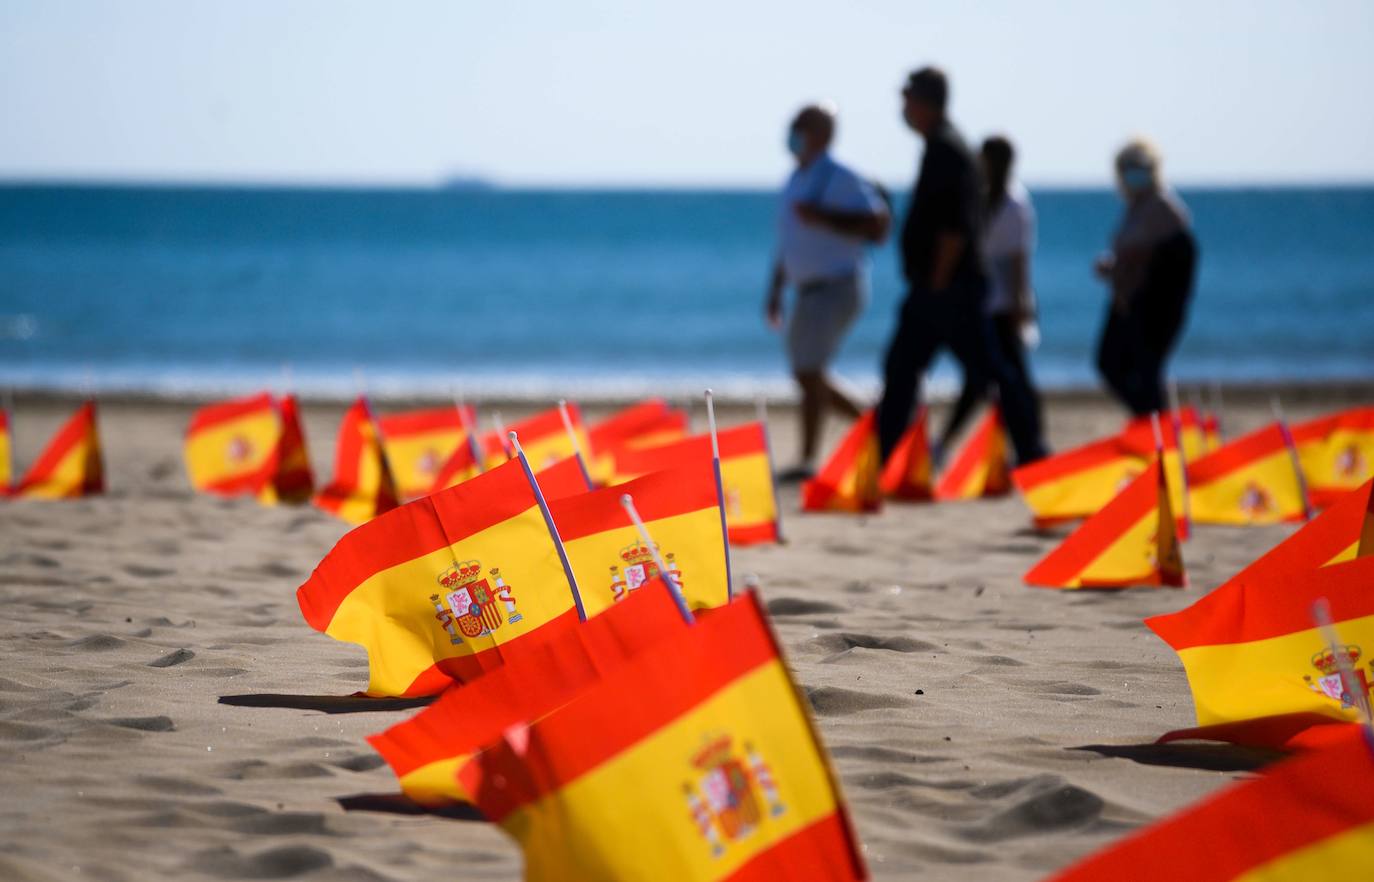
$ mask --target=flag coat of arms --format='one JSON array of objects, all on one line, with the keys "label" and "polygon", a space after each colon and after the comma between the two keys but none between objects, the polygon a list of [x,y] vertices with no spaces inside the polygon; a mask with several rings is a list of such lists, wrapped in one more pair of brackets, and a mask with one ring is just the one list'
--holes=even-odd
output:
[{"label": "flag coat of arms", "polygon": [[280,428],[274,451],[268,479],[256,496],[263,505],[307,503],[312,497],[314,492],[314,479],[294,395],[284,395],[276,402]]},{"label": "flag coat of arms", "polygon": [[339,430],[337,443],[334,480],[315,496],[315,505],[353,524],[359,524],[396,507],[398,502],[395,482],[389,467],[377,428],[365,399],[359,398],[345,414]]},{"label": "flag coat of arms", "polygon": [[514,460],[457,486],[420,499],[383,514],[345,534],[296,593],[306,623],[336,639],[359,644],[367,650],[370,676],[367,693],[376,696],[434,695],[455,680],[465,682],[502,663],[506,657],[576,621],[574,590],[556,533],[542,511],[522,461]]},{"label": "flag coat of arms", "polygon": [[1249,525],[1304,521],[1309,514],[1306,493],[1296,456],[1283,426],[1275,423],[1233,441],[1216,451],[1188,464],[1189,512],[1193,522],[1226,525]]},{"label": "flag coat of arms", "polygon": [[1328,601],[1349,662],[1367,695],[1373,671],[1368,667],[1374,656],[1374,558],[1365,557],[1312,570],[1302,577],[1273,584],[1223,585],[1181,612],[1149,618],[1145,624],[1177,652],[1187,674],[1200,727],[1277,715],[1308,712],[1354,719],[1354,697],[1345,692],[1338,673],[1337,660],[1311,618],[1312,603],[1323,596]]},{"label": "flag coat of arms", "polygon": [[803,511],[827,511],[872,512],[880,510],[882,501],[879,485],[881,455],[876,430],[875,411],[869,410],[855,422],[838,447],[816,476],[801,486],[801,506]]},{"label": "flag coat of arms", "polygon": [[882,469],[879,479],[879,489],[886,498],[908,502],[927,501],[933,499],[933,465],[930,454],[927,433],[927,409],[923,406],[919,410],[916,418],[899,440]]},{"label": "flag coat of arms", "polygon": [[277,408],[270,395],[264,394],[217,403],[200,408],[193,415],[186,431],[184,453],[190,484],[199,492],[228,496],[259,493],[270,480],[276,464],[276,452],[281,429]]},{"label": "flag coat of arms", "polygon": [[95,402],[87,400],[58,430],[14,490],[14,494],[21,497],[45,499],[75,498],[104,492],[104,469],[97,427]]},{"label": "flag coat of arms", "polygon": [[989,409],[950,465],[941,475],[935,489],[935,497],[940,500],[964,500],[1005,495],[1011,488],[1008,459],[1009,443],[999,410],[994,406]]},{"label": "flag coat of arms", "polygon": [[1085,588],[1122,588],[1132,586],[1184,586],[1186,578],[1162,469],[1157,460],[1121,491],[1119,495],[1099,512],[1086,520],[1058,546],[1026,574],[1025,581],[1031,586],[1068,589]]},{"label": "flag coat of arms", "polygon": [[1374,476],[1374,407],[1360,407],[1333,414],[1292,426],[1292,435],[1307,484],[1312,505],[1322,509],[1334,503],[1343,492],[1359,486]]},{"label": "flag coat of arms", "polygon": [[[551,501],[549,510],[562,540],[579,588],[586,616],[590,618],[620,602],[657,577],[667,578],[680,591],[693,609],[720,607],[730,600],[727,548],[713,466],[708,458],[641,477],[624,484]],[[650,549],[646,547],[620,501],[628,493],[669,572],[660,574]]]},{"label": "flag coat of arms", "polygon": [[405,721],[367,739],[392,768],[405,795],[429,809],[472,800],[459,783],[458,772],[483,746],[499,739],[510,726],[546,716],[657,642],[688,627],[662,580],[656,580],[625,601],[577,626],[558,630],[555,636],[473,681],[446,689],[435,702]]},{"label": "flag coat of arms", "polygon": [[1099,882],[1103,880],[1168,880],[1172,882],[1311,882],[1316,879],[1368,879],[1374,862],[1374,748],[1364,727],[1349,726],[1327,747],[1290,759],[1145,829],[1052,877],[1050,882]]},{"label": "flag coat of arms", "polygon": [[670,407],[664,400],[654,398],[625,408],[589,427],[587,432],[592,461],[588,464],[594,479],[603,484],[610,483],[614,478],[615,451],[629,447],[652,447],[686,438],[688,426],[688,415],[683,411]]},{"label": "flag coat of arms", "polygon": [[12,465],[12,436],[8,411],[0,406],[0,496],[7,495],[10,491],[13,480]]},{"label": "flag coat of arms", "polygon": [[[516,432],[521,446],[530,465],[534,470],[539,471],[561,460],[580,453],[585,457],[589,455],[590,447],[580,411],[575,403],[567,402],[568,413],[573,429],[573,437],[569,436],[562,419],[560,409],[556,407],[545,410],[508,426],[506,430]],[[510,457],[506,439],[492,432],[483,439],[488,468],[504,463]]]},{"label": "flag coat of arms", "polygon": [[[721,485],[730,543],[738,545],[778,542],[781,538],[781,527],[766,428],[760,421],[718,431]],[[621,482],[649,473],[713,460],[710,434],[702,434],[668,444],[639,449],[624,449],[616,453],[616,478]]]},{"label": "flag coat of arms", "polygon": [[381,416],[377,420],[388,464],[396,481],[398,491],[402,499],[416,498],[432,491],[441,471],[456,451],[467,444],[467,435],[464,426],[473,424],[476,416],[469,407],[466,417],[455,406],[412,411]]},{"label": "flag coat of arms", "polygon": [[485,816],[504,827],[523,847],[527,880],[644,879],[701,880],[851,880],[868,878],[840,792],[826,755],[755,596],[750,593],[648,649],[561,708],[491,744],[460,771],[461,781]]}]

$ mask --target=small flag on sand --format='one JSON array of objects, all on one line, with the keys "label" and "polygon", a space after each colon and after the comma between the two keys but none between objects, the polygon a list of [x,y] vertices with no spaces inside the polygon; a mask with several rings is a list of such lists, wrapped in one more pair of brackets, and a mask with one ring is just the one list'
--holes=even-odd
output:
[{"label": "small flag on sand", "polygon": [[684,411],[671,407],[661,399],[649,399],[621,410],[587,428],[587,434],[592,460],[589,466],[595,479],[604,484],[613,481],[615,454],[618,449],[657,446],[686,438],[688,427],[688,414]]},{"label": "small flag on sand", "polygon": [[[571,437],[565,427],[559,407],[551,408],[508,426],[509,431],[516,431],[530,466],[537,471],[568,457],[576,456],[580,451],[584,456],[590,447],[579,409],[573,402],[567,402],[567,410],[573,430]],[[508,457],[505,438],[493,432],[483,439],[488,468],[504,463]]]},{"label": "small flag on sand", "polygon": [[815,478],[807,481],[801,486],[801,506],[803,511],[874,512],[880,510],[882,502],[879,486],[881,456],[877,434],[875,412],[870,409],[857,420]]},{"label": "small flag on sand", "polygon": [[1357,487],[1374,476],[1374,407],[1360,407],[1329,415],[1292,426],[1292,433],[1313,506],[1324,508],[1334,503],[1344,491]]},{"label": "small flag on sand", "polygon": [[270,470],[270,478],[258,493],[258,501],[264,505],[289,504],[304,504],[312,498],[314,491],[314,480],[295,396],[287,394],[278,399],[277,408],[280,425],[280,432],[276,443]]},{"label": "small flag on sand", "polygon": [[935,497],[940,500],[965,500],[1004,495],[1010,491],[1007,436],[997,407],[993,406],[987,412],[949,466],[941,475],[935,489]]},{"label": "small flag on sand", "polygon": [[506,664],[465,685],[447,688],[435,703],[406,720],[367,740],[390,765],[404,793],[417,803],[431,808],[471,800],[459,783],[457,772],[477,750],[498,739],[509,726],[539,719],[567,703],[605,675],[617,669],[655,643],[688,627],[662,581],[654,580],[625,601],[586,622],[557,632],[552,639],[510,659]]},{"label": "small flag on sand", "polygon": [[[718,434],[721,480],[729,539],[732,544],[741,545],[778,542],[781,534],[766,428],[761,421],[721,430]],[[624,449],[616,453],[616,479],[622,482],[651,472],[712,462],[711,438],[708,433],[653,447]]]},{"label": "small flag on sand", "polygon": [[1374,859],[1374,749],[1364,727],[1346,726],[1336,743],[1281,763],[1259,776],[1233,785],[1199,803],[1142,830],[1050,878],[1050,882],[1097,882],[1101,880],[1170,880],[1176,882],[1308,882],[1312,880],[1369,878]]},{"label": "small flag on sand", "polygon": [[79,408],[57,432],[14,490],[14,495],[29,498],[51,499],[76,498],[105,492],[104,472],[96,418],[96,406],[94,401],[86,401]]},{"label": "small flag on sand", "polygon": [[587,483],[585,473],[577,458],[571,456],[557,461],[538,472],[535,476],[544,498],[548,501],[586,494],[591,488]]},{"label": "small flag on sand", "polygon": [[1288,441],[1287,429],[1277,422],[1228,443],[1220,449],[1188,464],[1188,487],[1191,518],[1198,523],[1229,525],[1252,525],[1304,521],[1309,513],[1305,489],[1295,453]]},{"label": "small flag on sand", "polygon": [[[694,609],[720,607],[729,601],[727,542],[723,531],[714,472],[709,459],[650,474],[623,484],[551,501],[550,510],[580,590],[586,616],[592,617],[625,599],[660,574],[672,582]],[[644,545],[620,500],[628,493],[669,572],[661,574],[651,549]]]},{"label": "small flag on sand", "polygon": [[432,490],[441,470],[459,448],[466,445],[466,426],[475,423],[475,415],[470,407],[465,419],[456,406],[450,406],[378,416],[377,425],[381,434],[388,464],[392,471],[401,499],[411,499],[424,495]]},{"label": "small flag on sand", "polygon": [[1310,617],[1314,601],[1326,597],[1363,691],[1369,692],[1371,651],[1374,644],[1374,558],[1367,557],[1306,571],[1301,577],[1273,582],[1227,583],[1180,612],[1147,619],[1145,624],[1177,652],[1187,673],[1200,727],[1282,714],[1310,712],[1355,719],[1352,697],[1345,693],[1337,667],[1338,661]]},{"label": "small flag on sand", "polygon": [[1037,527],[1045,528],[1064,522],[1088,517],[1098,511],[1147,468],[1153,455],[1153,448],[1140,448],[1128,443],[1120,436],[1112,436],[1074,448],[1017,468],[1011,473],[1011,477],[1033,515]]},{"label": "small flag on sand", "polygon": [[512,727],[461,769],[460,781],[484,815],[499,824],[521,844],[527,880],[604,879],[722,880],[727,879],[854,880],[868,878],[835,777],[755,595],[748,594],[643,652],[561,708],[525,726]]},{"label": "small flag on sand", "polygon": [[1056,588],[1121,588],[1133,586],[1184,586],[1186,579],[1168,493],[1160,466],[1157,460],[1129,484],[1099,512],[1086,520],[1057,547],[1026,574],[1025,581],[1032,586]]},{"label": "small flag on sand", "polygon": [[879,479],[879,489],[885,498],[907,502],[926,501],[933,499],[933,468],[928,441],[927,428],[927,409],[921,406],[916,418],[901,437],[882,469]]},{"label": "small flag on sand", "polygon": [[225,496],[260,493],[270,479],[276,463],[275,457],[281,428],[277,407],[268,393],[209,405],[195,411],[186,431],[184,454],[189,479],[193,488],[199,492]]},{"label": "small flag on sand", "polygon": [[359,524],[396,507],[398,503],[396,485],[388,464],[377,428],[365,399],[360,397],[345,414],[340,426],[336,448],[334,480],[317,494],[314,501],[318,507],[354,524]]},{"label": "small flag on sand", "polygon": [[575,592],[559,541],[531,481],[525,462],[518,458],[454,487],[422,498],[385,513],[345,534],[296,593],[306,623],[338,640],[361,644],[368,652],[370,675],[368,694],[379,696],[436,694],[454,680],[469,681],[550,632],[549,628],[576,623]]}]

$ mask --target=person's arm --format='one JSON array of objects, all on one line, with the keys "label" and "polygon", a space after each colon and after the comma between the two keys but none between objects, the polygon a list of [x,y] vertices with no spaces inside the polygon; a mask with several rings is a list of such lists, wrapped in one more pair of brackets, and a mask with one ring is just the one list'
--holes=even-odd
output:
[{"label": "person's arm", "polygon": [[796,207],[797,215],[806,223],[825,226],[838,233],[863,239],[876,244],[884,241],[890,227],[890,218],[886,211],[875,212],[859,211],[843,211],[825,208],[815,204],[799,203]]},{"label": "person's arm", "polygon": [[781,259],[775,259],[765,303],[765,317],[770,327],[777,329],[781,327],[783,318],[783,306],[782,301],[785,277]]},{"label": "person's arm", "polygon": [[1033,305],[1031,301],[1030,270],[1029,254],[1023,250],[1013,255],[1009,265],[1009,281],[1013,295],[1013,317],[1018,326],[1034,317]]}]

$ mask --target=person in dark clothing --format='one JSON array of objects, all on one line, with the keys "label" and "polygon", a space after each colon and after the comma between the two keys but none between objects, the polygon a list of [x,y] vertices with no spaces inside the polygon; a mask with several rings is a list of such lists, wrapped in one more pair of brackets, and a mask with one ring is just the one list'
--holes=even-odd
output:
[{"label": "person in dark clothing", "polygon": [[1118,186],[1126,207],[1110,251],[1097,259],[1096,273],[1111,286],[1112,295],[1099,343],[1097,367],[1109,389],[1136,417],[1167,409],[1164,387],[1165,366],[1185,322],[1196,274],[1197,248],[1187,207],[1161,179],[1159,155],[1149,143],[1139,139],[1126,145],[1115,158]]},{"label": "person in dark clothing", "polygon": [[982,311],[988,283],[980,243],[982,184],[977,164],[962,138],[946,116],[948,85],[944,73],[928,66],[911,74],[903,90],[905,122],[925,140],[925,152],[901,234],[902,268],[909,287],[884,363],[885,384],[877,415],[881,451],[885,460],[901,438],[919,401],[921,378],[940,347],[947,347],[962,364],[967,382],[984,388],[990,380],[997,383],[1002,410],[1020,463],[1028,463],[1044,455],[1038,418],[1030,396],[1012,370],[992,352]]}]

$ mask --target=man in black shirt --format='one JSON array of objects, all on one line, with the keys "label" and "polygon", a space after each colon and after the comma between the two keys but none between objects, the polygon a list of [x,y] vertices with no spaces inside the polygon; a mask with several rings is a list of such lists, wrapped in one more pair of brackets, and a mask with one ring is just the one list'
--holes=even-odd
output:
[{"label": "man in black shirt", "polygon": [[942,71],[928,67],[911,74],[903,91],[905,120],[925,141],[925,151],[901,236],[903,272],[910,287],[885,359],[885,386],[877,417],[882,453],[886,460],[905,430],[919,401],[921,378],[940,347],[947,346],[964,367],[966,382],[985,385],[991,380],[997,382],[1003,416],[1021,465],[1045,455],[1033,399],[1015,371],[1007,370],[991,348],[982,307],[987,285],[980,239],[981,176],[971,151],[945,115],[949,87]]}]

